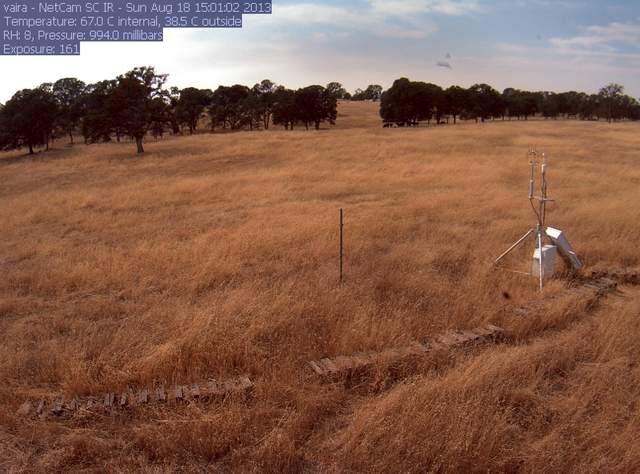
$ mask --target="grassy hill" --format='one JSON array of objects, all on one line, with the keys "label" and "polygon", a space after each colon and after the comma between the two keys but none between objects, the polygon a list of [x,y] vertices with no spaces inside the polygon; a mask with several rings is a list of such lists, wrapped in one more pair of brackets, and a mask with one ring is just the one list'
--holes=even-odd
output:
[{"label": "grassy hill", "polygon": [[[534,223],[527,199],[528,172],[527,149],[534,145],[548,153],[551,204],[548,223],[564,230],[587,267],[640,267],[640,153],[639,125],[564,121],[504,122],[412,129],[382,129],[375,103],[342,103],[337,126],[322,131],[282,130],[174,137],[146,144],[147,153],[138,158],[131,143],[63,147],[28,158],[18,153],[0,154],[0,471],[184,472],[463,472],[476,471],[631,472],[640,470],[640,343],[640,293],[626,287],[591,309],[558,278],[540,295],[532,278],[494,269],[492,260]],[[65,420],[26,418],[15,413],[23,400],[56,395],[90,395],[158,382],[186,383],[246,374],[257,384],[250,399],[232,397],[211,403],[134,409],[114,416],[88,415]],[[426,340],[448,329],[467,329],[491,322],[511,331],[509,342],[422,359],[399,367],[382,367],[360,380],[328,382],[309,375],[308,360],[363,351],[374,351]],[[345,283],[338,283],[338,209],[345,211]],[[544,301],[544,310],[517,317],[512,308]],[[511,263],[527,267],[532,248]]]}]

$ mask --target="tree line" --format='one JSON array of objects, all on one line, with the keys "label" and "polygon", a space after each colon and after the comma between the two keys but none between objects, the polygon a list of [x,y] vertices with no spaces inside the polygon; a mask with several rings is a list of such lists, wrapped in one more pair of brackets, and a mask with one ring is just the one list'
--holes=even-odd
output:
[{"label": "tree line", "polygon": [[364,90],[359,88],[355,90],[354,94],[349,93],[339,82],[333,82],[327,85],[327,87],[334,96],[339,100],[360,101],[380,101],[383,91],[383,87],[380,85],[374,84],[367,86]]},{"label": "tree line", "polygon": [[215,91],[190,87],[183,89],[165,87],[167,75],[157,73],[153,67],[140,67],[112,79],[88,85],[75,78],[65,78],[53,83],[46,83],[34,89],[27,89],[17,92],[4,106],[0,105],[0,149],[13,149],[26,147],[32,155],[36,147],[48,147],[53,139],[67,135],[71,144],[76,134],[81,134],[86,144],[128,138],[135,141],[138,153],[144,152],[143,140],[148,135],[161,138],[168,130],[173,134],[194,133],[204,124],[213,132],[217,129],[236,130],[267,130],[272,124],[292,131],[296,126],[319,129],[322,123],[334,124],[337,117],[337,101],[349,95],[340,83],[334,82],[325,86],[315,85],[293,90],[266,79],[250,88],[244,85],[220,86]]},{"label": "tree line", "polygon": [[73,77],[17,92],[4,106],[0,104],[0,149],[27,148],[31,155],[38,146],[48,148],[51,141],[67,135],[71,144],[79,133],[87,144],[128,138],[135,141],[138,153],[144,152],[143,142],[146,136],[162,137],[168,130],[173,134],[194,133],[204,125],[210,130],[267,130],[273,125],[292,130],[297,126],[319,129],[322,123],[334,124],[337,119],[337,100],[380,101],[380,114],[386,126],[411,126],[423,121],[441,123],[460,119],[482,121],[504,118],[523,120],[535,115],[551,118],[563,117],[590,120],[640,120],[640,105],[636,99],[624,94],[624,87],[611,83],[595,94],[575,92],[532,92],[508,88],[501,93],[487,84],[476,84],[468,88],[454,86],[444,89],[436,84],[399,79],[386,91],[379,85],[370,85],[351,94],[337,81],[324,86],[314,85],[294,90],[265,79],[251,88],[243,85],[221,86],[215,90],[190,87],[182,89],[165,87],[168,75],[156,73],[154,67],[139,67],[115,78],[88,85]]},{"label": "tree line", "polygon": [[386,126],[413,126],[423,121],[448,122],[451,118],[455,124],[458,119],[482,121],[505,118],[523,120],[539,115],[549,119],[566,118],[577,118],[585,120],[640,120],[640,103],[634,98],[624,94],[623,86],[613,83],[601,88],[598,94],[589,94],[573,91],[560,93],[548,92],[532,92],[509,88],[500,93],[488,84],[476,84],[468,88],[453,85],[445,90],[436,84],[414,81],[404,78],[395,81],[390,89],[381,94],[380,114]]}]

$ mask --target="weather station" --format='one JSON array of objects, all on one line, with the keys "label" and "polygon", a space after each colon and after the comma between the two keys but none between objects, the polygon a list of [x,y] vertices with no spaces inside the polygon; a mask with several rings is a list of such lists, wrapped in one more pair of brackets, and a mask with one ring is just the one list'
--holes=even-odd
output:
[{"label": "weather station", "polygon": [[[536,226],[531,228],[519,239],[495,260],[496,266],[507,256],[532,237],[535,243],[535,249],[533,255],[530,274],[538,279],[540,290],[544,288],[545,280],[554,274],[557,257],[559,253],[569,268],[575,271],[582,269],[582,263],[563,232],[555,228],[546,226],[547,208],[547,203],[555,201],[548,197],[547,191],[548,187],[547,174],[548,167],[545,153],[540,153],[532,148],[528,153],[530,160],[530,174],[528,198],[536,218]],[[536,186],[536,171],[540,164],[538,175],[540,183],[539,194],[535,196]],[[542,162],[535,161],[540,157]]]}]

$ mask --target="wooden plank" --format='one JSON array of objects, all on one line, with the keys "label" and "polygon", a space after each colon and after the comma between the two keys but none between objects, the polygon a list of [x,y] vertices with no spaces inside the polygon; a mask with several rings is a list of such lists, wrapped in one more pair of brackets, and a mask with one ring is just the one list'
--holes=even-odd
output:
[{"label": "wooden plank", "polygon": [[492,335],[502,334],[505,332],[504,329],[501,328],[491,324],[488,324],[484,327],[487,329],[491,331]]},{"label": "wooden plank", "polygon": [[236,377],[232,379],[231,378],[232,390],[234,392],[243,392],[245,389],[245,385],[246,381],[243,380],[242,377]]},{"label": "wooden plank", "polygon": [[253,387],[254,385],[253,383],[248,376],[241,376],[239,379],[240,384],[240,388],[243,390],[247,390]]},{"label": "wooden plank", "polygon": [[149,401],[149,390],[145,388],[138,392],[137,400],[138,404],[147,404]]},{"label": "wooden plank", "polygon": [[173,388],[172,393],[172,398],[177,401],[185,399],[184,398],[184,393],[182,385],[178,385]]},{"label": "wooden plank", "polygon": [[365,367],[371,364],[372,362],[371,354],[367,353],[360,353],[360,352],[353,355],[352,354],[353,366],[355,368],[360,368]]},{"label": "wooden plank", "polygon": [[465,345],[470,343],[473,339],[467,334],[460,330],[457,330],[453,333],[458,337],[458,341],[457,344],[460,345]]},{"label": "wooden plank", "polygon": [[308,363],[309,365],[315,373],[319,375],[323,375],[325,374],[325,370],[322,368],[320,366],[316,361],[311,361]]},{"label": "wooden plank", "polygon": [[138,401],[137,393],[133,391],[134,390],[130,388],[127,393],[128,394],[127,401],[127,406],[131,407],[135,407],[139,404]]},{"label": "wooden plank", "polygon": [[53,403],[51,410],[52,415],[61,415],[64,411],[64,399],[62,396],[61,398],[57,398]]},{"label": "wooden plank", "polygon": [[468,342],[466,337],[459,331],[452,331],[451,334],[453,338],[454,338],[456,342],[455,343],[456,346],[466,344],[464,343]]},{"label": "wooden plank", "polygon": [[223,395],[224,395],[235,392],[235,384],[233,380],[226,380],[221,383],[223,388]]},{"label": "wooden plank", "polygon": [[482,339],[482,337],[474,332],[470,330],[461,330],[460,332],[462,336],[466,338],[467,342],[476,342]]},{"label": "wooden plank", "polygon": [[448,345],[447,345],[440,341],[436,339],[433,340],[429,341],[428,342],[428,343],[430,350],[435,351],[444,350],[448,349]]},{"label": "wooden plank", "polygon": [[25,401],[19,408],[17,412],[17,414],[21,415],[22,416],[28,416],[31,412],[33,407],[30,401]]},{"label": "wooden plank", "polygon": [[416,350],[416,354],[423,354],[429,352],[429,348],[425,345],[417,342],[411,346],[412,350]]},{"label": "wooden plank", "polygon": [[73,412],[74,411],[75,411],[80,407],[80,403],[78,399],[75,396],[67,405],[67,409]]},{"label": "wooden plank", "polygon": [[160,386],[155,389],[154,394],[154,400],[157,402],[166,402],[167,400],[167,395],[164,386]]},{"label": "wooden plank", "polygon": [[599,283],[603,286],[607,288],[613,288],[617,287],[617,283],[615,280],[608,278],[603,278],[599,280]]},{"label": "wooden plank", "polygon": [[330,373],[337,373],[338,371],[338,367],[334,364],[332,360],[328,358],[324,358],[319,361],[326,370]]},{"label": "wooden plank", "polygon": [[239,376],[234,379],[234,389],[235,391],[240,393],[244,391],[244,384]]},{"label": "wooden plank", "polygon": [[106,393],[104,399],[104,406],[107,407],[112,407],[115,401],[115,394],[113,393]]},{"label": "wooden plank", "polygon": [[216,396],[223,395],[224,393],[224,388],[221,384],[214,380],[211,380],[207,385],[207,390],[211,395]]},{"label": "wooden plank", "polygon": [[454,336],[449,332],[438,336],[436,338],[437,341],[445,345],[446,346],[450,347],[454,346],[457,342],[457,338]]},{"label": "wooden plank", "polygon": [[493,331],[491,331],[486,328],[480,327],[478,328],[474,328],[470,331],[472,332],[478,336],[478,338],[483,339],[491,335]]},{"label": "wooden plank", "polygon": [[338,356],[332,359],[333,363],[337,366],[339,371],[350,370],[355,365],[350,357],[342,356]]}]

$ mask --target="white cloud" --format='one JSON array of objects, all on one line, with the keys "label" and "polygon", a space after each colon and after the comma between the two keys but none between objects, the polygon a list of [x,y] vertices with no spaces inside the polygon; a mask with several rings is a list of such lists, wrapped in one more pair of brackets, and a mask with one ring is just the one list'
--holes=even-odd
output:
[{"label": "white cloud", "polygon": [[532,48],[528,46],[520,44],[510,43],[498,43],[495,47],[498,51],[508,53],[529,53]]},{"label": "white cloud", "polygon": [[431,2],[433,3],[432,7],[434,11],[444,14],[457,16],[471,13],[480,11],[481,9],[480,5],[474,1],[441,1],[437,2]]},{"label": "white cloud", "polygon": [[569,56],[553,52],[550,48],[532,48],[525,53],[499,54],[483,57],[466,56],[457,58],[455,81],[465,86],[478,82],[487,82],[500,91],[509,86],[527,90],[546,90],[558,92],[573,90],[595,93],[604,84],[615,82],[625,85],[626,92],[636,96],[640,91],[640,85],[636,79],[639,64],[634,65],[627,62],[614,63],[602,57],[580,56]]},{"label": "white cloud", "polygon": [[[631,23],[611,23],[604,26],[590,26],[582,29],[581,35],[564,38],[557,37],[535,46],[509,43],[499,43],[494,46],[497,53],[486,59],[486,65],[490,66],[494,77],[500,77],[503,85],[512,85],[516,87],[544,89],[558,91],[573,89],[595,92],[602,85],[611,82],[617,82],[625,85],[630,94],[640,94],[640,84],[637,79],[640,72],[640,42],[637,38],[640,25]],[[475,58],[468,58],[474,69],[480,70],[485,74],[489,73],[484,64],[478,64]],[[525,78],[530,75],[538,86],[533,86]],[[509,77],[514,78],[514,83],[509,83]]]},{"label": "white cloud", "polygon": [[550,40],[551,44],[560,48],[596,48],[613,51],[617,45],[627,45],[640,47],[640,23],[624,23],[614,22],[604,26],[595,25],[584,28],[584,33],[579,35],[568,38],[563,38],[557,37]]},{"label": "white cloud", "polygon": [[425,13],[438,13],[457,16],[478,11],[480,7],[477,1],[471,0],[374,0],[368,0],[375,13],[396,16],[404,16]]},{"label": "white cloud", "polygon": [[[327,30],[341,30],[365,32],[381,37],[403,39],[420,39],[428,37],[437,31],[437,27],[430,19],[416,16],[420,11],[419,4],[426,3],[421,0],[407,0],[403,1],[393,0],[387,6],[392,7],[388,12],[383,3],[376,0],[370,0],[373,4],[368,8],[357,10],[351,8],[311,3],[303,3],[279,6],[274,12],[273,21],[284,27],[294,27],[298,26],[323,28],[322,32],[312,32],[313,37],[323,40],[332,37],[336,37],[336,33]],[[398,8],[393,7],[396,2]]]},{"label": "white cloud", "polygon": [[346,8],[319,4],[307,3],[305,4],[293,4],[274,7],[273,19],[277,22],[291,26],[319,25],[345,28],[356,28],[370,25],[379,20],[369,12],[360,12]]},{"label": "white cloud", "polygon": [[386,27],[379,30],[377,34],[383,37],[401,39],[423,39],[431,35],[437,31],[437,28],[433,25],[425,25],[425,27],[420,29],[396,27]]}]

